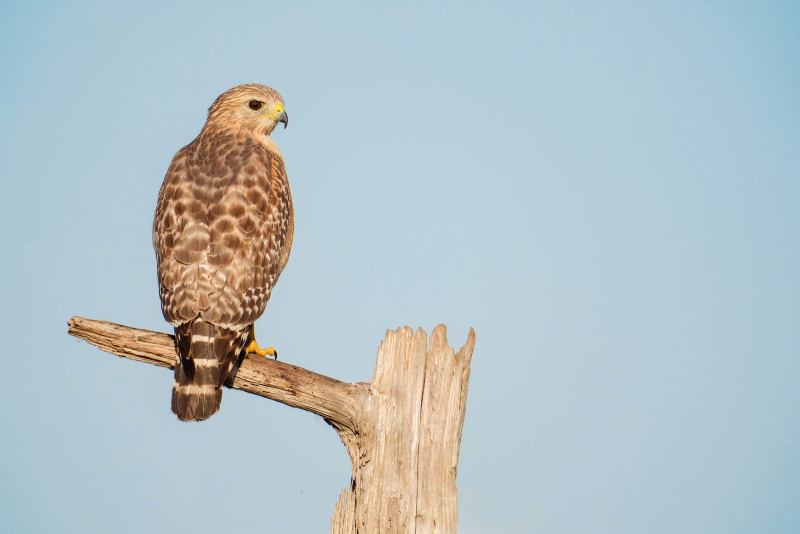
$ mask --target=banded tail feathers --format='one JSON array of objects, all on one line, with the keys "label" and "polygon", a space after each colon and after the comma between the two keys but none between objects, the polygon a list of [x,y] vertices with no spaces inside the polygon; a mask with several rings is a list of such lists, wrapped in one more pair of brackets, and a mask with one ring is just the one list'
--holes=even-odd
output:
[{"label": "banded tail feathers", "polygon": [[221,404],[222,386],[243,347],[248,335],[248,329],[232,330],[221,328],[198,318],[175,328],[177,357],[172,395],[172,411],[181,421],[201,421],[207,419],[219,410]]}]

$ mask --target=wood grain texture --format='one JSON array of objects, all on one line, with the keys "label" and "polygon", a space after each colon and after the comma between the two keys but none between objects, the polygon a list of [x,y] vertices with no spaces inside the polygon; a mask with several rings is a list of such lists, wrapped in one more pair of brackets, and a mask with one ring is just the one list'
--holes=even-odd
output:
[{"label": "wood grain texture", "polygon": [[418,495],[416,515],[416,532],[457,532],[458,514],[456,480],[460,448],[460,441],[466,409],[466,403],[471,357],[475,339],[475,331],[471,329],[465,346],[457,354],[447,343],[447,334],[445,325],[439,325],[433,331],[427,358],[425,376],[425,389],[421,405],[418,477]]},{"label": "wood grain texture", "polygon": [[[458,518],[456,478],[472,356],[476,335],[471,328],[466,343],[457,353],[448,345],[446,326],[438,325],[429,340],[422,328],[414,332],[408,326],[388,332],[380,345],[373,379],[368,383],[346,383],[288,364],[252,355],[245,357],[226,380],[226,385],[320,415],[337,431],[351,458],[352,476],[350,483],[340,494],[331,523],[331,534],[372,534],[377,533],[456,534]],[[69,334],[85,340],[103,350],[127,358],[173,369],[176,359],[173,336],[97,320],[74,317],[69,322]]]},{"label": "wood grain texture", "polygon": [[413,333],[408,326],[388,333],[379,348],[375,372],[368,388],[363,389],[355,433],[348,448],[354,463],[351,485],[341,492],[331,525],[331,534],[405,533],[424,534],[456,534],[458,520],[456,479],[462,429],[465,415],[470,366],[476,335],[471,328],[466,343],[457,353],[448,345],[446,326],[440,325],[434,329],[429,346],[426,333],[420,329]]},{"label": "wood grain texture", "polygon": [[362,412],[372,424],[362,430],[359,478],[356,479],[357,501],[364,506],[358,508],[357,518],[360,532],[413,533],[416,513],[418,456],[420,421],[420,403],[423,392],[426,360],[427,336],[420,328],[415,334],[407,327],[388,332],[379,349],[377,363],[370,390]]}]

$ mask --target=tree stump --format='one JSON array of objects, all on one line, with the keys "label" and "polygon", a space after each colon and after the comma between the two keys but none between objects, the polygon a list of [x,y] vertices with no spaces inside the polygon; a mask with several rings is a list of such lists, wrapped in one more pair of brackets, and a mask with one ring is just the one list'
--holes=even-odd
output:
[{"label": "tree stump", "polygon": [[[456,533],[458,516],[456,481],[461,435],[465,413],[471,359],[476,333],[470,328],[466,344],[457,353],[448,345],[446,327],[440,324],[433,331],[430,341],[422,328],[414,332],[407,326],[387,333],[379,348],[374,376],[369,383],[345,383],[295,366],[253,355],[246,356],[228,377],[226,385],[320,415],[337,431],[350,456],[352,468],[351,483],[341,493],[331,522],[331,534],[417,533]],[[74,317],[69,322],[69,333],[116,355],[173,369],[176,359],[173,336],[106,322]]]}]

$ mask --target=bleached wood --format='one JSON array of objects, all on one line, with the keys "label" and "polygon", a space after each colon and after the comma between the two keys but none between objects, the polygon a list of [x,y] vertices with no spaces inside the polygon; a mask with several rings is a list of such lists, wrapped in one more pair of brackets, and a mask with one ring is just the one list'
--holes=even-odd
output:
[{"label": "bleached wood", "polygon": [[465,346],[457,354],[447,343],[447,334],[445,325],[439,325],[433,331],[426,365],[424,394],[421,409],[418,490],[416,532],[457,532],[458,514],[456,480],[460,448],[460,441],[466,409],[466,401],[472,351],[475,339],[475,331],[471,329]]},{"label": "bleached wood", "polygon": [[331,534],[356,534],[356,520],[355,511],[356,507],[355,496],[355,492],[350,488],[346,488],[340,492],[340,498],[334,507],[334,513],[331,526]]},{"label": "bleached wood", "polygon": [[[441,324],[434,329],[429,346],[426,332],[419,328],[415,333],[408,326],[388,333],[379,348],[374,376],[369,383],[345,383],[295,366],[253,355],[246,356],[226,381],[226,385],[320,415],[338,432],[351,457],[352,479],[335,506],[331,526],[331,534],[412,533],[416,534],[437,533],[449,534],[457,531],[457,498],[456,477],[475,331],[471,328],[466,344],[457,353],[448,345],[446,327]],[[176,358],[173,336],[107,322],[74,317],[69,322],[69,333],[118,356],[173,369]]]},{"label": "bleached wood", "polygon": [[420,412],[425,373],[427,340],[425,332],[420,329],[415,334],[406,326],[396,331],[388,331],[379,349],[376,367],[368,397],[362,408],[362,413],[372,424],[365,428],[360,436],[360,467],[356,480],[357,502],[364,504],[356,509],[360,532],[413,533],[416,514]]}]

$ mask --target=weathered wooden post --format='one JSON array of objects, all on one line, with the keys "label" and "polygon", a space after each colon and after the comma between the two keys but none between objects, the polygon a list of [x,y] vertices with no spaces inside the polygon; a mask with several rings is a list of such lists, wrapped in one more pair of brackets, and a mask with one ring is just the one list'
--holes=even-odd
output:
[{"label": "weathered wooden post", "polygon": [[[247,356],[227,380],[226,386],[242,390],[320,415],[338,432],[351,458],[352,476],[349,486],[341,492],[331,524],[331,534],[424,533],[456,533],[458,516],[456,478],[475,331],[471,328],[466,343],[457,353],[448,345],[446,327],[440,324],[433,331],[430,342],[422,328],[414,332],[408,327],[388,332],[379,348],[373,379],[367,383],[345,383],[298,367],[252,355]],[[69,321],[69,333],[116,355],[173,369],[176,357],[172,337],[165,334],[99,321],[75,317]]]}]

